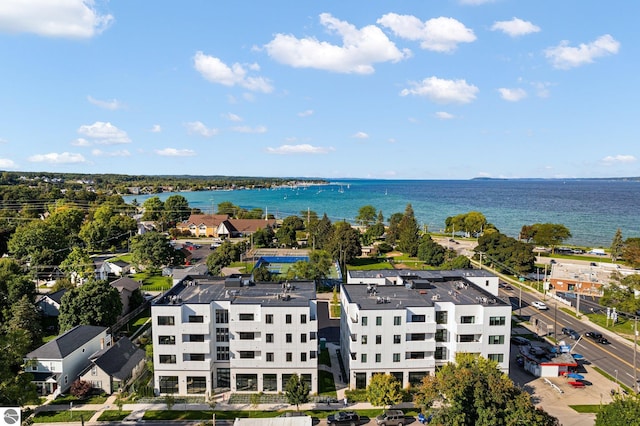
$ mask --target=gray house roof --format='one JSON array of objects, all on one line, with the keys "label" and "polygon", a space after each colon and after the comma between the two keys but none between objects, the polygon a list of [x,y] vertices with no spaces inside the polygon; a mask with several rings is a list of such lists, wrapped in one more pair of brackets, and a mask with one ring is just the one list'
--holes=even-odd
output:
[{"label": "gray house roof", "polygon": [[142,283],[138,282],[131,278],[127,277],[123,277],[111,282],[111,286],[117,289],[121,292],[124,288],[130,292],[134,291],[142,286]]},{"label": "gray house roof", "polygon": [[84,344],[97,336],[106,330],[106,327],[84,325],[80,325],[75,327],[51,341],[43,345],[26,355],[26,358],[53,359],[62,359],[64,358],[79,348]]},{"label": "gray house roof", "polygon": [[141,362],[145,357],[145,351],[139,348],[126,337],[123,337],[113,345],[97,353],[92,357],[93,363],[110,376],[123,380],[130,376],[133,368]]}]

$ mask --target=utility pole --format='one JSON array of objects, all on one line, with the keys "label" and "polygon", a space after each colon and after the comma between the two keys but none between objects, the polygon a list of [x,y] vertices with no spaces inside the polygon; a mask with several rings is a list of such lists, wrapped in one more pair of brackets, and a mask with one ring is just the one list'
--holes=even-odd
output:
[{"label": "utility pole", "polygon": [[637,321],[638,317],[636,314],[634,317],[634,345],[633,358],[634,380],[634,389],[637,393],[640,389],[639,389],[636,364],[637,354],[636,356],[637,348],[637,338],[638,334],[637,327]]}]

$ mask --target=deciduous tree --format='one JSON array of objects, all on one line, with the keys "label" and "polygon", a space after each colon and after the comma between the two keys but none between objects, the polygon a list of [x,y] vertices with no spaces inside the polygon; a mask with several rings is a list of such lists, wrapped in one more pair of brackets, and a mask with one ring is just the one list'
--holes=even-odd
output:
[{"label": "deciduous tree", "polygon": [[374,206],[370,205],[365,205],[360,208],[357,215],[355,219],[358,224],[365,227],[369,227],[376,219],[376,210]]},{"label": "deciduous tree", "polygon": [[122,304],[118,290],[111,286],[107,281],[91,279],[81,286],[67,292],[62,296],[59,318],[59,324],[61,332],[66,331],[78,325],[83,325],[110,326],[114,324],[122,311]]},{"label": "deciduous tree", "polygon": [[169,243],[168,237],[161,233],[153,231],[136,236],[132,239],[131,246],[132,262],[143,268],[157,270],[164,266],[170,265],[183,264],[184,256]]},{"label": "deciduous tree", "polygon": [[289,404],[296,405],[296,410],[299,411],[299,405],[309,402],[309,386],[298,374],[293,374],[289,379],[285,387],[285,395]]},{"label": "deciduous tree", "polygon": [[375,406],[388,406],[397,404],[402,402],[402,386],[398,379],[390,374],[377,373],[373,375],[370,380],[366,390],[367,398],[370,403]]},{"label": "deciduous tree", "polygon": [[601,405],[600,409],[596,416],[595,426],[626,426],[637,425],[640,418],[640,398],[639,394],[627,395],[619,395],[615,395],[611,403],[605,405]]}]

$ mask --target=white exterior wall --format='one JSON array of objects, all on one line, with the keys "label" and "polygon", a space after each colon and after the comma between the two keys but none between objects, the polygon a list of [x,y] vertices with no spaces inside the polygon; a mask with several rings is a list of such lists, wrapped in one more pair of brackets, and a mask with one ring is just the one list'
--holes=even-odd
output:
[{"label": "white exterior wall", "polygon": [[[263,306],[255,304],[232,304],[228,301],[215,301],[210,304],[182,304],[152,305],[154,360],[154,388],[160,390],[160,376],[174,376],[178,378],[178,388],[177,395],[187,395],[187,383],[189,377],[204,377],[206,381],[206,394],[211,395],[217,386],[216,372],[220,368],[231,368],[230,390],[234,392],[243,391],[236,386],[237,374],[255,374],[257,381],[257,391],[264,391],[263,374],[277,374],[277,391],[284,391],[281,378],[283,374],[302,374],[311,376],[311,393],[317,392],[317,305],[314,299],[307,307],[291,306]],[[229,328],[229,338],[228,342],[216,342],[216,328]],[[216,309],[228,310],[228,322],[217,324],[215,315]],[[229,347],[229,361],[217,360],[217,347]],[[176,322],[174,326],[158,325],[158,316],[173,316]],[[186,361],[183,356],[192,353],[205,353],[205,361]],[[160,355],[176,355],[176,364],[160,364]],[[189,334],[204,334],[204,342],[190,342],[186,341]],[[161,336],[175,336],[175,345],[159,344]],[[188,323],[189,315],[202,315],[203,323]],[[240,321],[240,314],[253,314],[253,321]],[[254,339],[240,339],[240,332],[254,333]],[[254,353],[254,358],[240,358],[240,351]],[[267,324],[265,320],[267,314],[273,315],[273,324]],[[273,343],[266,343],[266,337],[269,333],[273,334]],[[286,333],[292,334],[292,343],[286,343]],[[273,353],[273,361],[267,361],[267,352]],[[291,314],[291,324],[286,324],[286,314]],[[286,352],[291,352],[292,356],[291,361],[286,361]],[[306,315],[306,324],[301,323],[301,314]],[[301,343],[301,334],[306,334],[306,343]],[[301,352],[306,353],[306,361],[301,361]]]}]

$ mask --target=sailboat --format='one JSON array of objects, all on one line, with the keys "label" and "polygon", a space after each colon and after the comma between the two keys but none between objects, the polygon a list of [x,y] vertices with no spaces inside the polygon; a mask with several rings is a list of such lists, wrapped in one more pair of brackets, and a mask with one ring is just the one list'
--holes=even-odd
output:
[{"label": "sailboat", "polygon": [[388,191],[389,190],[385,189],[385,195],[384,193],[385,196],[388,195]]}]

